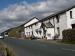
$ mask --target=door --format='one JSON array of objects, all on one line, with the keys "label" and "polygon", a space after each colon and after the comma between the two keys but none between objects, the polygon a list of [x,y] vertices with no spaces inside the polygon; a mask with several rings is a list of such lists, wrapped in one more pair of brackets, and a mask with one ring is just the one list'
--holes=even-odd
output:
[{"label": "door", "polygon": [[75,28],[75,24],[72,24],[72,29],[74,29]]}]

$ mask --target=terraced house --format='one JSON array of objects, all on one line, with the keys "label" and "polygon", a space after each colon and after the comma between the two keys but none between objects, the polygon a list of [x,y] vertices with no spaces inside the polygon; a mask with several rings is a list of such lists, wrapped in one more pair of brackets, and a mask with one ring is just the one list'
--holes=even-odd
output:
[{"label": "terraced house", "polygon": [[32,19],[25,23],[27,24],[24,25],[25,29],[24,28],[26,38],[30,38],[35,35],[36,38],[37,34],[36,31],[35,31],[37,27],[39,27],[38,25],[36,28],[36,22],[40,21],[39,20],[38,18],[34,17]]},{"label": "terraced house", "polygon": [[[24,27],[25,27],[25,34],[26,36],[29,34],[30,36],[32,35],[33,36],[41,38],[42,40],[44,38],[53,40],[52,39],[63,39],[62,32],[63,30],[66,30],[66,29],[72,29],[72,28],[75,28],[75,6],[70,7],[65,9],[61,11],[59,11],[45,18],[41,19],[41,20],[36,19],[36,20],[34,19],[34,21],[32,20],[33,23],[32,24],[29,24],[31,21],[29,21],[27,24],[26,23]],[[31,33],[28,33],[28,31],[31,31]],[[29,25],[27,25],[28,23]],[[36,35],[35,33],[37,33]],[[31,29],[31,30],[28,29]],[[34,32],[36,32],[34,33]],[[26,26],[27,25],[27,26]],[[27,30],[28,30],[28,31]],[[31,35],[30,34],[31,34]]]}]

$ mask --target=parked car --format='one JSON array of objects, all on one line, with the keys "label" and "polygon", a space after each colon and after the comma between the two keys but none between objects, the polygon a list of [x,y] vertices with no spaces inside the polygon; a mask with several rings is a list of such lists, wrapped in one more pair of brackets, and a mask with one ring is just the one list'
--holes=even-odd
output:
[{"label": "parked car", "polygon": [[0,39],[4,39],[4,37],[0,35]]}]

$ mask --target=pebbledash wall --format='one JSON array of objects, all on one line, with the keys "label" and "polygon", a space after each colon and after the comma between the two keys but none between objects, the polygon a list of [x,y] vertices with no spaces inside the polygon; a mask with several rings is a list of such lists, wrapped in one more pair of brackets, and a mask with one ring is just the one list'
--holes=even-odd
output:
[{"label": "pebbledash wall", "polygon": [[[34,22],[32,24],[33,29],[29,30],[30,29],[25,26],[26,27],[25,30],[25,35],[27,35],[26,32],[31,31],[31,36],[32,34],[32,30],[33,32],[33,34],[37,37],[43,38],[42,37],[44,36],[43,32],[43,28],[40,28],[41,24],[42,26],[42,21],[43,23],[47,22],[45,23],[50,22],[53,26],[52,28],[50,24],[50,27],[45,27],[46,33],[46,35],[44,35],[48,38],[46,39],[54,39],[55,34],[56,35],[58,35],[60,36],[56,39],[63,39],[62,32],[62,31],[67,29],[71,29],[75,27],[75,6],[73,6],[69,8],[58,12],[47,17],[39,21],[38,19],[35,23],[37,24],[33,24]],[[37,31],[34,29],[41,29],[42,31],[41,35],[34,33]],[[36,23],[37,22],[39,23]],[[28,22],[28,24],[29,24],[29,23]]]},{"label": "pebbledash wall", "polygon": [[46,34],[44,34],[47,39],[53,39],[54,37],[54,24],[53,19],[49,18],[45,18],[46,20],[40,22],[44,22],[42,23],[46,26],[44,26],[46,32],[44,33]]},{"label": "pebbledash wall", "polygon": [[[51,23],[49,23],[49,20],[46,21],[46,22],[39,21],[37,18],[34,18],[25,24],[24,26],[26,28],[24,30],[25,30],[25,36],[26,36],[26,38],[28,38],[34,36],[36,38],[44,39],[45,38],[45,39],[52,39],[54,35],[54,28],[52,26],[50,27],[48,26],[46,27],[46,26],[44,26],[43,24],[46,24],[46,23],[51,25]],[[44,29],[42,28],[43,25],[46,31],[44,35]],[[33,23],[30,23],[30,22],[33,22]],[[34,21],[35,21],[35,22]],[[42,24],[43,23],[43,24]]]},{"label": "pebbledash wall", "polygon": [[[51,21],[50,22],[54,25],[54,32],[53,35],[55,36],[55,35],[59,35],[59,37],[57,39],[63,39],[62,32],[63,30],[66,30],[66,29],[72,29],[72,28],[75,28],[75,7],[68,9],[64,11],[61,11],[59,13],[56,13],[46,18],[46,17],[44,21],[46,21],[46,19]],[[53,39],[52,37],[51,39]],[[48,18],[48,19],[47,18]],[[51,32],[52,32],[52,31]]]},{"label": "pebbledash wall", "polygon": [[[59,38],[57,39],[63,39],[62,32],[64,30],[68,29],[72,29],[73,28],[72,25],[74,25],[75,27],[75,8],[73,8],[63,13],[58,15],[59,17],[59,22],[57,24],[56,19],[57,18],[54,19],[55,23],[55,35],[58,31],[59,35]],[[59,28],[59,29],[56,28],[60,27]]]},{"label": "pebbledash wall", "polygon": [[24,28],[25,35],[27,38],[32,36],[34,33],[35,27],[36,26],[31,24],[35,24],[33,23],[40,21],[35,17],[33,18],[24,25],[25,29]]},{"label": "pebbledash wall", "polygon": [[[62,11],[58,13],[54,16],[51,18],[53,19],[49,18],[52,20],[54,19],[54,35],[59,34],[59,37],[56,39],[63,39],[62,32],[62,31],[67,29],[71,29],[75,27],[75,7],[74,7],[69,10],[65,10],[63,13]],[[51,22],[52,22],[52,21],[51,21]]]},{"label": "pebbledash wall", "polygon": [[39,20],[35,17],[32,19],[24,25],[25,29],[24,30],[26,38],[28,38],[33,37],[42,39],[43,35],[43,29],[41,27],[41,22],[39,22]]},{"label": "pebbledash wall", "polygon": [[[43,35],[43,29],[39,27],[41,27],[41,22],[38,22],[32,25],[33,27],[33,35],[38,38],[42,39]],[[34,25],[35,25],[35,26],[34,27]]]}]

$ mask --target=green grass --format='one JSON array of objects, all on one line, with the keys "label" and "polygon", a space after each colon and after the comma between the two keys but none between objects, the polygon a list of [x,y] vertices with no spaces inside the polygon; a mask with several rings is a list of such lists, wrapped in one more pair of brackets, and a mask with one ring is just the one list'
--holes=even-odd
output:
[{"label": "green grass", "polygon": [[66,41],[58,40],[40,40],[40,42],[48,43],[59,44],[66,44],[64,45],[68,44],[72,44],[75,45],[75,41],[71,41],[70,43],[70,41]]},{"label": "green grass", "polygon": [[61,43],[68,44],[75,44],[75,41],[61,41]]},{"label": "green grass", "polygon": [[15,55],[12,49],[8,47],[7,48],[7,44],[6,46],[3,42],[0,41],[0,51],[2,51],[4,55],[5,56],[15,56]]},{"label": "green grass", "polygon": [[1,53],[0,54],[3,54],[3,56],[7,56],[6,50],[3,44],[2,43],[1,41],[0,44],[0,49]]},{"label": "green grass", "polygon": [[15,55],[11,48],[8,47],[6,48],[7,56],[15,56]]}]

